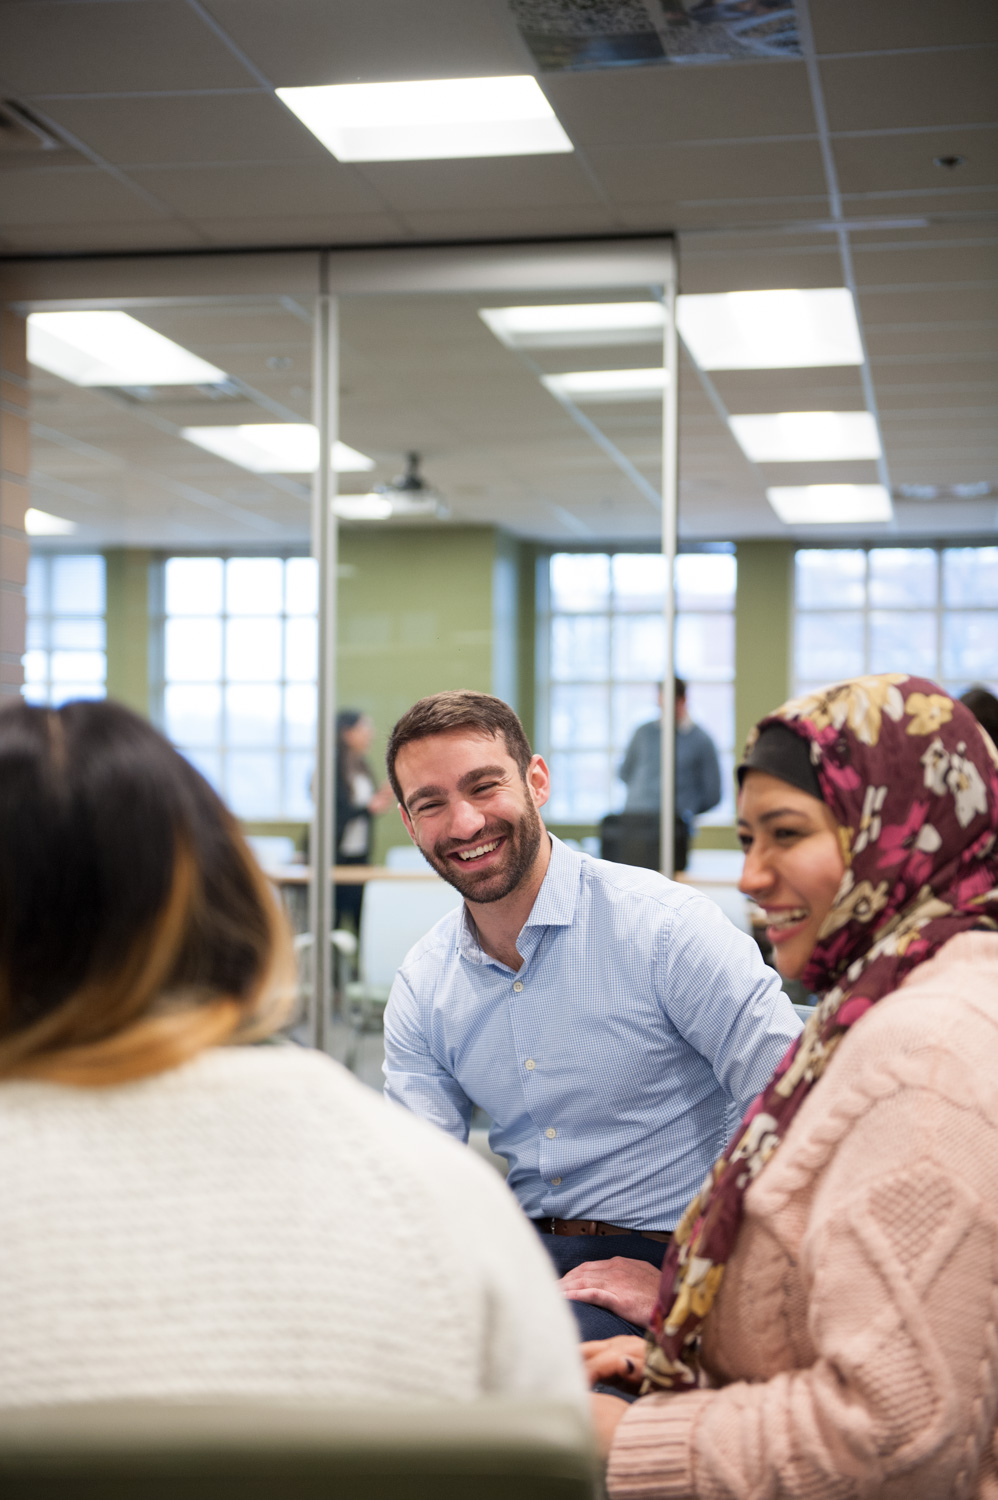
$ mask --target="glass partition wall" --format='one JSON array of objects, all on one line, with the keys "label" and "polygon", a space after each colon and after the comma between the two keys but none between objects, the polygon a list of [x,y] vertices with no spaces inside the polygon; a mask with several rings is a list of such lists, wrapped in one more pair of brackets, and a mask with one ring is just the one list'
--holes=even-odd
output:
[{"label": "glass partition wall", "polygon": [[[675,550],[675,369],[669,310],[675,274],[668,240],[460,251],[394,251],[26,268],[19,305],[33,317],[34,502],[48,517],[32,561],[27,695],[42,702],[107,692],[147,712],[230,803],[252,833],[307,846],[313,870],[330,871],[338,860],[334,802],[335,717],[339,707],[369,716],[376,736],[366,759],[380,781],[380,753],[394,719],[422,693],[467,686],[506,697],[556,761],[548,722],[535,714],[533,568],[538,549],[591,547],[616,560],[614,609],[656,638],[647,659],[671,656],[673,574],[660,557]],[[649,693],[626,669],[615,688],[607,677],[607,749],[615,751]],[[332,951],[316,942],[309,1038],[331,1048]],[[104,324],[100,369],[80,365],[81,325],[55,319],[66,312],[116,315],[138,326]],[[111,360],[117,336],[146,337],[171,345],[174,369]],[[311,882],[311,935],[333,928],[335,887],[323,875]],[[406,838],[394,810],[379,821],[370,858],[380,862]],[[574,773],[558,762],[556,798],[566,801]],[[626,604],[650,566],[654,585]],[[671,674],[666,674],[665,723],[671,721]],[[671,438],[663,442],[663,413],[672,410]]]}]

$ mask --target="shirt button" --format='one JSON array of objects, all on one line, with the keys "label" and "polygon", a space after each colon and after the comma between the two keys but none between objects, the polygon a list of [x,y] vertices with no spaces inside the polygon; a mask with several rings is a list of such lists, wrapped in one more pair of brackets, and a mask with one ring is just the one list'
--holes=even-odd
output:
[{"label": "shirt button", "polygon": [[518,993],[523,991],[524,986],[521,981],[515,981],[513,987],[514,991]]},{"label": "shirt button", "polygon": [[535,1060],[531,1058],[526,1060],[525,1065],[526,1069],[531,1071],[535,1069],[536,1065]]},{"label": "shirt button", "polygon": [[562,1178],[559,1176],[551,1179],[551,1185],[557,1186],[561,1184]]},{"label": "shirt button", "polygon": [[545,1132],[546,1138],[552,1139],[556,1137],[557,1133],[556,1129],[550,1126]]}]

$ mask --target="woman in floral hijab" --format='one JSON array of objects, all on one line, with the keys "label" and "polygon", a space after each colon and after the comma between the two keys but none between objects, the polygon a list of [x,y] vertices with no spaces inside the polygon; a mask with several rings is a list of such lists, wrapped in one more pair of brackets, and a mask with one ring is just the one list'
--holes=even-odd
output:
[{"label": "woman in floral hijab", "polygon": [[[754,729],[740,769],[739,825],[747,856],[742,888],[765,907],[779,967],[821,997],[805,1028],[747,1115],[676,1230],[644,1349],[632,1339],[587,1346],[592,1378],[641,1382],[650,1400],[604,1407],[603,1430],[616,1428],[608,1479],[612,1496],[905,1496],[998,1494],[993,1448],[998,1379],[998,752],[967,709],[926,680],[893,674],[844,682],[785,705]],[[930,1271],[922,1256],[948,1233],[952,1242]],[[986,1226],[991,1249],[969,1253]],[[967,1307],[982,1337],[962,1331]],[[850,1034],[886,998],[890,1004]]]}]

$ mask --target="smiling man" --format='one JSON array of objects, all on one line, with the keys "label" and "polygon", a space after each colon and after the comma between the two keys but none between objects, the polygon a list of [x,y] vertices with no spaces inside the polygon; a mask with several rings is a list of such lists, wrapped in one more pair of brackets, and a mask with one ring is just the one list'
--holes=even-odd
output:
[{"label": "smiling man", "polygon": [[575,854],[546,831],[539,814],[549,795],[549,769],[531,749],[516,714],[498,698],[470,692],[449,692],[422,699],[395,724],[387,751],[388,773],[409,834],[430,863],[465,899],[411,950],[396,977],[385,1016],[386,1095],[464,1141],[475,1104],[492,1116],[491,1148],[509,1162],[509,1185],[545,1240],[586,1339],[634,1331],[650,1302],[669,1235],[724,1144],[733,1112],[743,1113],[801,1028],[799,1020],[751,938],[737,931],[710,900],[658,873]]}]

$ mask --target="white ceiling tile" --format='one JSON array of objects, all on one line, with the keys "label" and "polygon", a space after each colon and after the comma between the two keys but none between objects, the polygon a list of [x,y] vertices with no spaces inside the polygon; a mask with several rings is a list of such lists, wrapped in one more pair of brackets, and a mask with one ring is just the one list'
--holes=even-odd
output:
[{"label": "white ceiling tile", "polygon": [[271,93],[263,92],[60,100],[46,102],[46,113],[57,126],[62,126],[105,159],[116,164],[195,164],[203,162],[326,161],[329,157],[324,147]]},{"label": "white ceiling tile", "polygon": [[866,0],[811,0],[811,13],[817,47],[820,53],[877,50],[891,51],[904,48],[953,46],[998,43],[998,10],[992,0],[961,0],[957,3],[942,4],[937,0],[906,0],[900,5],[875,5]]},{"label": "white ceiling tile", "polygon": [[997,51],[989,46],[958,51],[923,52],[823,60],[820,69],[831,131],[897,129],[904,127],[947,126],[995,121]]},{"label": "white ceiling tile", "polygon": [[162,221],[165,217],[130,188],[97,167],[0,171],[0,227],[99,223],[103,222],[136,223]]},{"label": "white ceiling tile", "polygon": [[352,167],[337,163],[330,157],[325,161],[279,165],[230,165],[189,170],[171,167],[131,171],[128,176],[183,216],[213,220],[268,217],[329,215],[377,212],[384,207],[377,194]]},{"label": "white ceiling tile", "polygon": [[[955,211],[961,207],[986,206],[974,200],[961,205],[952,196],[966,189],[998,186],[998,127],[989,126],[961,131],[943,127],[920,133],[834,138],[832,145],[841,190],[846,194],[892,194],[896,198],[903,193],[946,194],[942,197],[928,198],[916,206],[916,212]],[[879,202],[856,212],[903,215],[909,210],[905,204],[884,198]],[[965,159],[959,167],[948,169],[935,166],[935,157],[960,156]]]},{"label": "white ceiling tile", "polygon": [[79,0],[69,4],[54,0],[22,0],[3,5],[3,76],[8,87],[23,94],[164,89],[224,88],[253,86],[257,81],[184,0]]},{"label": "white ceiling tile", "polygon": [[403,212],[420,212],[599,204],[599,198],[578,161],[571,155],[541,155],[537,156],[394,163],[368,163],[363,168],[363,175],[384,201]]},{"label": "white ceiling tile", "polygon": [[208,0],[207,8],[276,86],[515,74],[532,71],[531,60],[506,7],[483,0],[423,0],[378,0],[375,6],[369,0]]},{"label": "white ceiling tile", "polygon": [[[764,197],[777,202],[781,196],[824,193],[825,185],[819,145],[816,140],[754,144],[720,145],[713,144],[650,148],[638,143],[630,147],[589,147],[585,153],[610,201],[623,203],[673,201],[681,210],[685,201],[696,203],[720,199],[741,200]],[[779,208],[774,208],[771,218],[779,219]]]}]

